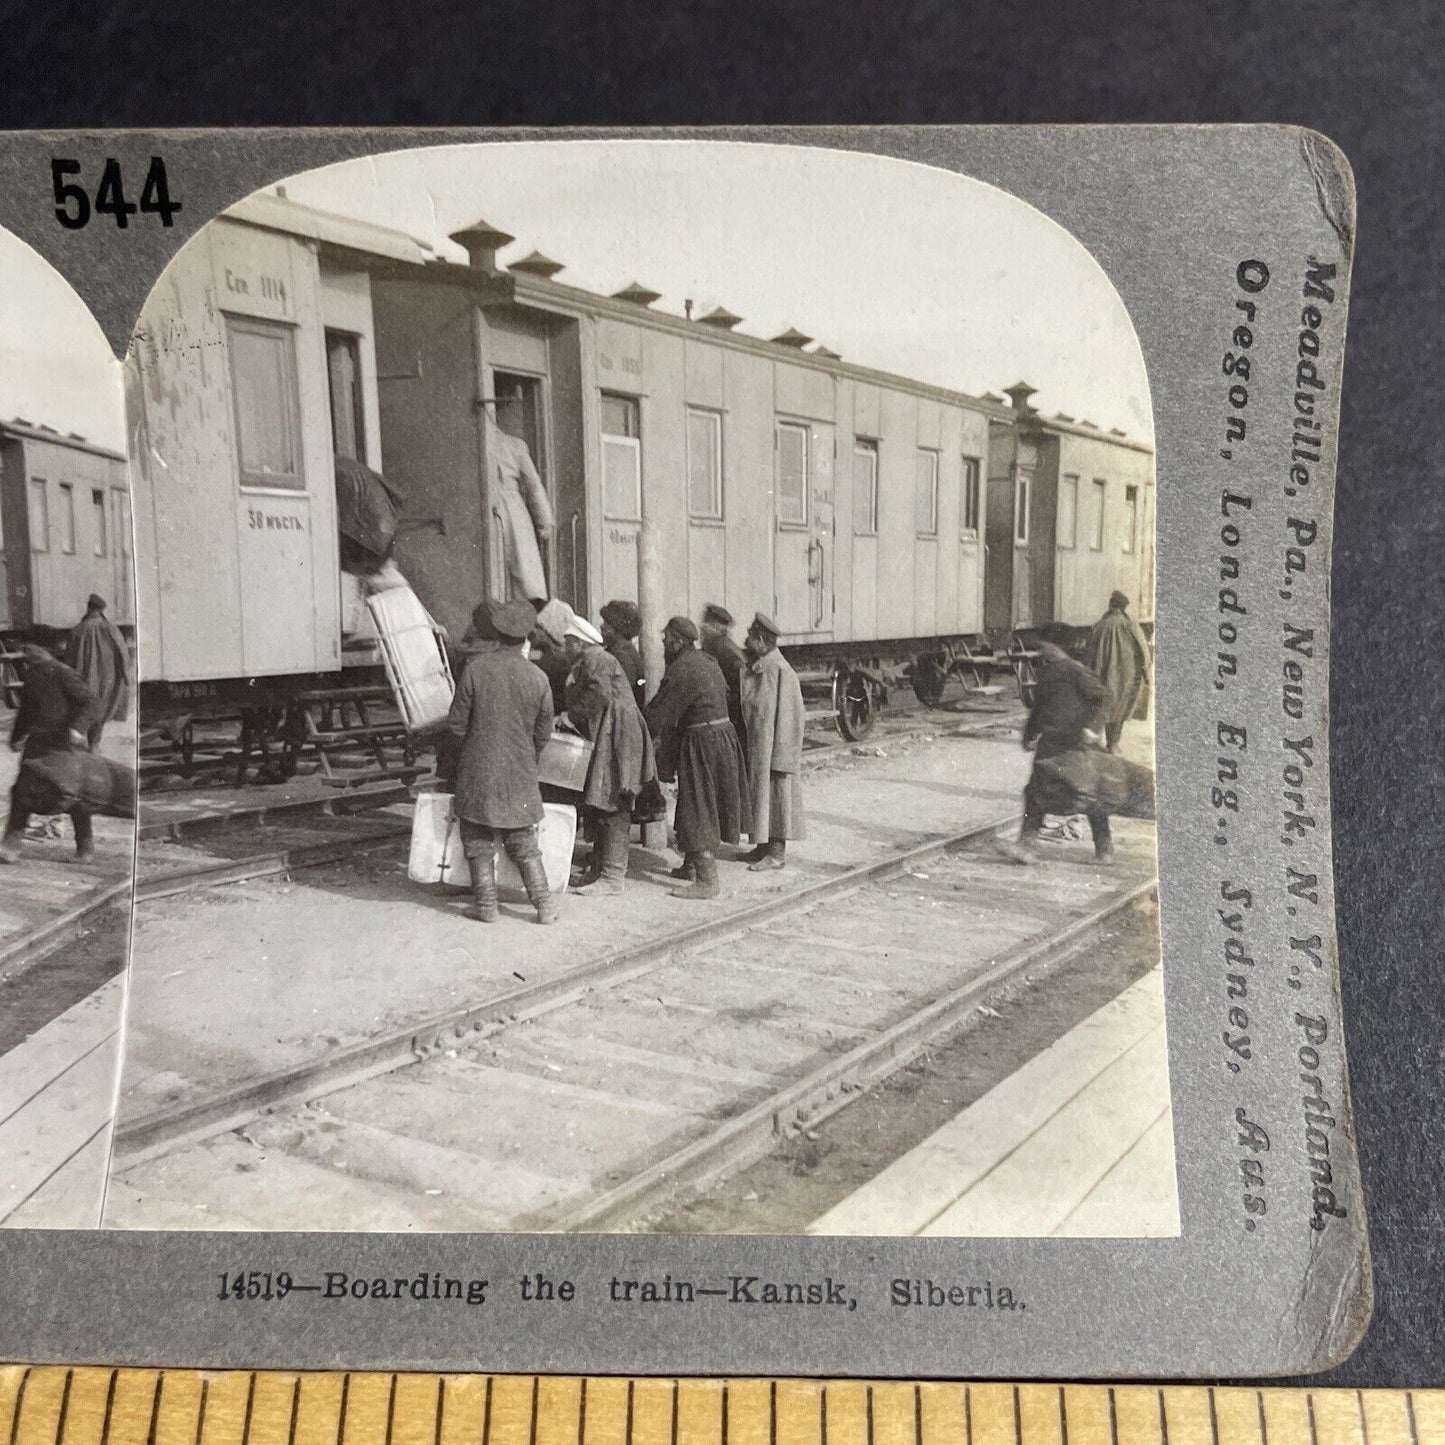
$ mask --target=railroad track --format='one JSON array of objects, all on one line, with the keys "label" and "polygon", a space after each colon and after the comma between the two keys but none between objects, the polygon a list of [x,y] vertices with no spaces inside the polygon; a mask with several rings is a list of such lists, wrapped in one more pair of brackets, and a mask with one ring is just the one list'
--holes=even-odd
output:
[{"label": "railroad track", "polygon": [[292,1227],[568,1230],[638,1227],[843,1106],[1033,973],[1076,950],[1153,889],[1153,830],[1119,831],[1121,869],[1114,875],[1061,861],[1048,866],[1048,887],[994,857],[993,838],[1013,818],[1003,818],[595,961],[571,972],[198,1100],[125,1121],[116,1131],[113,1200],[143,1200],[175,1190],[191,1198],[200,1176],[216,1184],[216,1224]]}]

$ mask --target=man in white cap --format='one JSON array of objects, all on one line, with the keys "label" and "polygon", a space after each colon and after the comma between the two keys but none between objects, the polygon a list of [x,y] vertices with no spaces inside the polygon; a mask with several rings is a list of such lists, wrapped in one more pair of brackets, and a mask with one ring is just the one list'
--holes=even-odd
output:
[{"label": "man in white cap", "polygon": [[593,743],[583,794],[583,805],[590,810],[594,847],[588,880],[575,890],[579,896],[613,896],[622,893],[628,869],[633,804],[645,783],[656,780],[656,766],[649,732],[635,701],[631,683],[619,661],[605,648],[602,634],[586,619],[572,616],[564,633],[564,648],[572,665],[566,684],[567,717],[576,730]]}]

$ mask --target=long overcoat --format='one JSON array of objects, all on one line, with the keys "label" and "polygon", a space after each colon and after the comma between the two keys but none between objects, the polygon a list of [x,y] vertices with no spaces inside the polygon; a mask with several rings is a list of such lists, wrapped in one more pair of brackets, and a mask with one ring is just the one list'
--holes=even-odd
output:
[{"label": "long overcoat", "polygon": [[448,732],[458,740],[454,809],[460,819],[500,829],[522,828],[540,823],[543,813],[537,770],[537,759],[553,732],[552,692],[544,674],[511,646],[494,650],[472,653],[461,674],[447,721]]},{"label": "long overcoat", "polygon": [[803,698],[797,674],[776,647],[750,663],[741,676],[741,700],[747,739],[746,751],[752,811],[752,837],[755,842],[804,838],[805,832],[800,780],[805,716]]},{"label": "long overcoat", "polygon": [[571,672],[566,685],[567,712],[573,723],[594,744],[583,793],[584,804],[607,812],[629,810],[645,783],[656,780],[657,772],[652,740],[642,714],[636,705],[630,681],[616,657],[601,647],[587,647]]},{"label": "long overcoat", "polygon": [[554,517],[546,491],[525,443],[501,430],[489,419],[487,429],[491,505],[500,519],[511,600],[532,600],[548,596],[541,546],[554,528]]},{"label": "long overcoat", "polygon": [[722,670],[728,691],[729,714],[747,757],[746,724],[741,703],[741,679],[748,666],[747,654],[729,635],[721,634],[714,636],[704,636],[699,645],[701,650],[712,656]]},{"label": "long overcoat", "polygon": [[1150,660],[1148,644],[1135,621],[1124,611],[1112,608],[1091,630],[1086,661],[1108,690],[1107,721],[1117,726],[1134,716],[1141,698],[1150,684]]},{"label": "long overcoat", "polygon": [[685,853],[715,853],[722,841],[736,844],[750,825],[745,765],[737,735],[728,716],[726,683],[716,662],[705,653],[692,648],[674,657],[667,665],[661,685],[648,706],[647,719],[656,743],[660,776],[677,779],[678,791],[675,826],[679,849]]},{"label": "long overcoat", "polygon": [[89,611],[72,632],[67,647],[66,664],[84,679],[96,695],[99,706],[98,723],[126,718],[129,708],[131,673],[129,652],[123,634],[102,611]]}]

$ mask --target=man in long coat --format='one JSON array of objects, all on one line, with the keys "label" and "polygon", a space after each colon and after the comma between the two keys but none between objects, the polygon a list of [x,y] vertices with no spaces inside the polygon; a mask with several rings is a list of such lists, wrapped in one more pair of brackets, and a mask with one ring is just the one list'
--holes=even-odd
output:
[{"label": "man in long coat", "polygon": [[731,613],[720,604],[710,603],[704,609],[701,621],[700,649],[712,656],[722,670],[728,689],[729,714],[746,757],[748,753],[745,723],[741,701],[741,678],[748,665],[748,657],[731,636],[734,619]]},{"label": "man in long coat", "polygon": [[498,640],[496,648],[473,650],[461,672],[446,728],[458,741],[454,804],[469,867],[474,902],[473,916],[488,924],[497,920],[496,850],[499,842],[517,867],[540,924],[555,923],[559,909],[549,890],[536,830],[544,815],[536,763],[554,728],[551,692],[545,675],[522,656],[522,645],[536,622],[535,609],[527,602],[480,604],[472,618],[478,634],[490,631]]},{"label": "man in long coat", "polygon": [[[75,750],[88,750],[88,735],[99,717],[99,702],[94,692],[76,672],[37,644],[23,645],[24,670],[21,700],[12,728],[9,746],[22,754],[19,771],[11,791],[10,808],[0,854],[0,863],[16,864],[30,814],[46,806],[40,801],[46,790],[37,786],[36,768],[59,755]],[[77,857],[84,860],[94,852],[90,807],[82,800],[72,800],[68,807],[74,825]]]},{"label": "man in long coat", "polygon": [[113,719],[124,719],[128,714],[131,685],[131,671],[129,651],[123,635],[105,614],[106,601],[93,592],[88,598],[86,614],[70,635],[65,663],[89,685],[98,700],[98,720],[88,729],[88,742],[92,752],[98,748],[105,723]]},{"label": "man in long coat", "polygon": [[633,803],[647,782],[656,780],[656,766],[650,734],[621,663],[603,645],[603,638],[584,618],[573,618],[565,635],[565,646],[573,665],[566,686],[567,717],[577,731],[593,743],[583,794],[584,806],[592,810],[594,842],[593,866],[589,880],[576,890],[579,895],[613,896],[621,893],[628,870]]},{"label": "man in long coat", "polygon": [[676,616],[667,623],[662,639],[666,664],[663,680],[647,709],[647,719],[657,746],[659,773],[664,778],[676,777],[678,788],[675,829],[684,864],[673,873],[687,884],[672,890],[673,896],[695,899],[718,898],[717,855],[723,840],[735,845],[750,823],[742,752],[727,710],[727,690],[723,674],[714,659],[697,649],[698,629],[690,619]]},{"label": "man in long coat", "polygon": [[525,442],[501,429],[488,413],[485,433],[490,475],[490,505],[499,520],[509,596],[512,600],[528,599],[540,606],[548,596],[542,550],[554,530],[554,518],[548,495]]},{"label": "man in long coat", "polygon": [[748,665],[741,678],[741,699],[745,722],[754,850],[749,857],[750,871],[775,871],[785,866],[786,840],[805,837],[800,778],[805,718],[802,690],[796,673],[777,647],[779,631],[771,620],[759,612],[744,639]]},{"label": "man in long coat", "polygon": [[1127,611],[1129,600],[1123,591],[1111,593],[1108,612],[1091,630],[1086,657],[1089,666],[1102,681],[1109,695],[1105,725],[1108,752],[1117,754],[1124,723],[1133,716],[1150,683],[1151,664],[1148,644],[1137,624]]},{"label": "man in long coat", "polygon": [[646,707],[646,685],[642,659],[636,644],[642,625],[641,613],[636,604],[627,600],[611,600],[603,606],[600,613],[602,642],[608,653],[616,659],[625,674],[639,710]]},{"label": "man in long coat", "polygon": [[[1046,760],[1085,749],[1091,742],[1098,743],[1108,695],[1103,683],[1090,669],[1071,659],[1057,644],[1041,642],[1035,696],[1023,733],[1022,747],[1034,753],[1035,763],[1023,794],[1024,816],[1018,843],[1002,845],[1005,856],[1023,865],[1033,862],[1035,845],[1050,803],[1057,812],[1075,800],[1060,797],[1056,779],[1039,765]],[[1085,807],[1099,863],[1111,862],[1113,855],[1108,813],[1096,804]]]}]

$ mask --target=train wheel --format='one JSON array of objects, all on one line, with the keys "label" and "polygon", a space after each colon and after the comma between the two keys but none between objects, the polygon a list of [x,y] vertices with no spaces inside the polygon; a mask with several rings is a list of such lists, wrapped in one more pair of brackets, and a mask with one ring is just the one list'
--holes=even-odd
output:
[{"label": "train wheel", "polygon": [[840,734],[848,741],[861,741],[871,730],[876,719],[877,709],[873,687],[867,678],[860,674],[841,668],[833,676],[833,703]]},{"label": "train wheel", "polygon": [[929,708],[937,707],[942,701],[946,683],[946,674],[937,654],[926,654],[915,657],[911,669],[911,677],[913,689],[919,701]]}]

